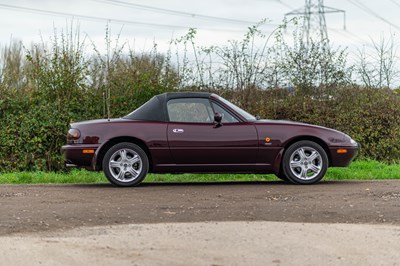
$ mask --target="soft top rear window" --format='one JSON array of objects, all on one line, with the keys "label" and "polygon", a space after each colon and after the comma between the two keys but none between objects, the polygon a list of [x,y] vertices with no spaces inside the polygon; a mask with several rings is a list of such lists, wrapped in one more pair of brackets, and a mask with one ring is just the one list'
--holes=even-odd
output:
[{"label": "soft top rear window", "polygon": [[131,113],[124,117],[124,118],[134,120],[156,121],[166,121],[166,117],[164,107],[161,100],[160,101],[159,96],[154,96],[154,97]]}]

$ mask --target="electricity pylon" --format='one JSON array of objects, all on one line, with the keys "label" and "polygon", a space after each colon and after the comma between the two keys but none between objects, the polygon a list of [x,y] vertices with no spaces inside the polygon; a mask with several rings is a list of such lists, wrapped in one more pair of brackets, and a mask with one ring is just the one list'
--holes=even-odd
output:
[{"label": "electricity pylon", "polygon": [[330,13],[342,13],[344,20],[344,29],[346,29],[346,18],[345,11],[340,9],[324,6],[323,0],[305,0],[305,4],[304,7],[297,9],[285,14],[285,16],[303,16],[302,37],[304,45],[309,46],[311,40],[317,41],[319,38],[321,42],[328,44],[329,42],[327,27],[325,16],[325,14]]}]

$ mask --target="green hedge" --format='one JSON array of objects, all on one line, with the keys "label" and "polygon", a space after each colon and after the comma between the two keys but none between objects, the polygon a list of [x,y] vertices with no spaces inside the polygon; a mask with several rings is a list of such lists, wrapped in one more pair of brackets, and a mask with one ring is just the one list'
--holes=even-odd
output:
[{"label": "green hedge", "polygon": [[[42,50],[36,47],[29,51],[18,75],[12,76],[4,72],[0,77],[0,172],[43,170],[57,171],[64,168],[60,148],[66,141],[66,135],[70,122],[92,119],[105,118],[107,114],[105,106],[109,101],[111,117],[120,117],[127,114],[142,104],[155,94],[173,90],[177,83],[176,74],[168,70],[164,63],[163,58],[157,54],[134,56],[122,56],[110,63],[110,67],[106,69],[102,66],[98,67],[99,58],[88,58],[83,55],[83,50],[74,48],[70,42],[54,43],[51,50]],[[7,70],[8,64],[3,67]]]},{"label": "green hedge", "polygon": [[[63,169],[63,159],[60,153],[60,148],[65,142],[65,137],[70,122],[91,119],[104,118],[106,114],[106,101],[110,105],[111,117],[120,117],[132,111],[156,94],[175,90],[180,82],[180,75],[174,69],[169,59],[155,52],[137,55],[133,54],[112,56],[112,60],[108,62],[104,56],[86,57],[80,43],[76,44],[71,40],[55,41],[50,50],[36,46],[26,53],[26,59],[22,59],[22,53],[18,50],[10,58],[15,61],[5,62],[0,73],[0,171],[53,170]],[[228,90],[216,91],[245,109],[264,118],[293,120],[335,128],[348,134],[362,145],[362,157],[385,162],[400,162],[400,95],[397,90],[354,87],[329,87],[297,90],[272,89],[266,90],[251,88],[243,90]]]},{"label": "green hedge", "polygon": [[258,90],[250,90],[239,94],[232,92],[222,92],[226,97],[234,101],[254,114],[259,114],[262,118],[291,120],[315,124],[332,128],[342,131],[349,135],[362,145],[361,157],[386,162],[400,162],[400,95],[391,89],[375,89],[356,87],[347,87],[345,88],[338,88],[316,89],[312,96],[281,89],[264,91]]},{"label": "green hedge", "polygon": [[[255,114],[259,114],[263,118],[292,120],[315,124],[338,129],[348,134],[362,145],[362,157],[387,162],[400,162],[400,97],[391,90],[385,89],[371,89],[354,87],[352,88],[340,88],[322,93],[323,97],[308,96],[282,90],[271,90],[267,91],[255,90],[240,92],[219,91],[219,93]],[[101,106],[103,102],[102,97],[96,97],[91,90],[83,90],[67,101],[61,101],[54,95],[38,93],[34,91],[26,91],[22,94],[12,94],[0,100],[0,171],[43,170],[58,170],[63,169],[63,161],[59,150],[65,142],[65,135],[70,122],[86,119],[102,118]],[[130,95],[120,107],[116,106],[112,109],[117,117],[132,110],[153,95],[164,91],[161,86],[150,87],[141,100],[132,100],[140,93],[132,88]],[[116,102],[121,98],[118,94],[111,99]]]}]

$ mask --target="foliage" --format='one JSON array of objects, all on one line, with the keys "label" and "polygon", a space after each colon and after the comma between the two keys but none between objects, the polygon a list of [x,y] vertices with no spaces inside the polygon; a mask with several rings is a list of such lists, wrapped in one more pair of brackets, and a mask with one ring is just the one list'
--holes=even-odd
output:
[{"label": "foliage", "polygon": [[[336,129],[345,132],[362,145],[362,157],[388,162],[400,162],[400,96],[390,89],[373,89],[354,86],[356,87],[321,88],[311,96],[282,89],[264,90],[250,90],[250,104],[246,103],[249,111],[262,117],[272,119],[292,120],[319,125]],[[225,97],[240,105],[245,105],[240,100],[238,93],[225,93]]]},{"label": "foliage", "polygon": [[[103,173],[93,172],[77,169],[67,172],[44,172],[40,171],[34,172],[24,172],[0,173],[0,184],[79,184],[105,183],[109,184]],[[389,165],[376,161],[366,161],[355,161],[347,168],[329,168],[324,180],[365,180],[388,179],[400,179],[400,165],[397,164]],[[210,182],[264,181],[267,180],[275,181],[279,179],[273,175],[251,174],[149,174],[143,182],[189,182],[187,183]]]},{"label": "foliage", "polygon": [[63,159],[59,149],[65,144],[65,137],[70,122],[105,117],[110,114],[116,117],[126,115],[149,99],[153,95],[172,90],[176,87],[177,77],[175,73],[166,63],[166,59],[155,50],[147,54],[136,55],[130,50],[128,56],[122,55],[122,47],[116,46],[110,53],[113,57],[98,55],[94,57],[85,55],[85,40],[80,39],[78,26],[76,31],[72,25],[67,32],[55,33],[50,46],[43,44],[34,44],[31,49],[25,49],[26,59],[21,58],[20,46],[13,45],[5,49],[0,76],[0,171],[53,170],[63,169]]},{"label": "foliage", "polygon": [[[274,34],[282,31],[285,26],[285,24],[277,28],[268,36],[262,33],[260,27],[267,22],[264,20],[256,25],[249,27],[242,40],[229,40],[226,45],[218,46],[200,47],[195,45],[195,40],[197,32],[195,29],[190,29],[187,34],[173,42],[178,48],[183,51],[183,56],[178,52],[176,57],[178,72],[181,76],[181,87],[187,87],[201,89],[220,89],[242,91],[249,87],[260,88],[267,88],[272,86],[274,67],[272,63],[270,65],[271,51],[268,47],[269,41]],[[195,60],[189,60],[190,56]]]},{"label": "foliage", "polygon": [[136,55],[131,52],[128,56],[121,56],[114,64],[113,69],[109,70],[107,80],[107,88],[111,91],[110,102],[111,117],[118,117],[126,115],[136,108],[140,106],[153,96],[167,91],[171,91],[175,90],[178,80],[178,78],[175,72],[167,69],[165,56],[159,55],[155,49],[147,54]]},{"label": "foliage", "polygon": [[7,93],[11,90],[20,89],[26,85],[26,79],[23,67],[23,58],[22,43],[14,40],[11,40],[10,44],[1,49],[0,60],[2,64],[0,67],[0,92],[2,95]]},{"label": "foliage", "polygon": [[382,36],[379,42],[372,40],[372,47],[363,47],[363,49],[359,50],[358,59],[358,63],[356,68],[356,72],[363,85],[370,88],[380,88],[384,87],[389,88],[398,80],[400,72],[397,69],[397,64],[398,58],[397,53],[398,45],[396,45],[394,35],[392,34],[389,39]]},{"label": "foliage", "polygon": [[295,31],[292,45],[278,34],[274,52],[278,53],[283,60],[279,61],[277,67],[279,71],[285,78],[283,81],[291,85],[300,93],[311,95],[315,94],[315,89],[320,87],[345,86],[351,83],[351,70],[347,66],[347,58],[346,49],[333,49],[327,39],[322,41],[310,39],[306,46],[303,39]]},{"label": "foliage", "polygon": [[0,173],[0,184],[63,184],[72,183],[76,184],[81,183],[108,183],[108,182],[104,175],[96,172],[91,172],[84,170],[76,169],[69,172],[51,172],[35,171],[37,172],[29,171],[4,173]]},{"label": "foliage", "polygon": [[170,58],[159,53],[155,43],[150,51],[137,54],[134,50],[130,49],[124,53],[125,43],[119,45],[119,38],[113,43],[111,39],[111,31],[107,26],[105,39],[106,45],[106,53],[102,54],[93,43],[93,49],[95,52],[95,56],[91,58],[90,73],[92,82],[90,90],[95,92],[103,98],[103,117],[117,117],[124,116],[143,104],[154,95],[168,91],[173,91],[177,86],[179,77],[175,70],[171,65]]}]

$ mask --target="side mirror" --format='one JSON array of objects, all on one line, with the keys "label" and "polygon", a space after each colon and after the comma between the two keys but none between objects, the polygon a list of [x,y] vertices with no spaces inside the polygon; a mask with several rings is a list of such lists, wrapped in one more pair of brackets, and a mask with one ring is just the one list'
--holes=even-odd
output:
[{"label": "side mirror", "polygon": [[216,126],[217,127],[222,126],[222,122],[223,114],[217,112],[217,113],[214,114],[214,123]]}]

